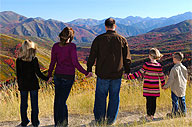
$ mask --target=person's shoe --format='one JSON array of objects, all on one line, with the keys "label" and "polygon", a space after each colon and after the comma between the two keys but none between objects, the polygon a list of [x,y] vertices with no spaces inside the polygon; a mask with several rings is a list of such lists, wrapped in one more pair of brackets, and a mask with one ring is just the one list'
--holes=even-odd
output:
[{"label": "person's shoe", "polygon": [[174,114],[173,116],[173,113],[167,113],[166,116],[168,118],[173,118]]},{"label": "person's shoe", "polygon": [[186,113],[185,112],[180,114],[182,118],[183,117],[186,117]]},{"label": "person's shoe", "polygon": [[20,122],[20,124],[15,127],[25,127],[27,126],[23,126]]},{"label": "person's shoe", "polygon": [[27,127],[27,125],[29,122],[26,124],[20,123],[20,124],[15,127]]},{"label": "person's shoe", "polygon": [[151,114],[151,120],[155,119],[154,118],[153,114],[152,116]]},{"label": "person's shoe", "polygon": [[145,121],[147,122],[151,122],[152,120],[151,116],[147,115],[146,117],[145,115]]},{"label": "person's shoe", "polygon": [[176,118],[181,116],[182,115],[178,112],[174,113],[173,112],[171,113],[167,113],[166,117],[167,116],[169,118]]},{"label": "person's shoe", "polygon": [[108,123],[106,124],[111,126],[115,124],[117,122],[114,121],[112,122],[106,122]]}]

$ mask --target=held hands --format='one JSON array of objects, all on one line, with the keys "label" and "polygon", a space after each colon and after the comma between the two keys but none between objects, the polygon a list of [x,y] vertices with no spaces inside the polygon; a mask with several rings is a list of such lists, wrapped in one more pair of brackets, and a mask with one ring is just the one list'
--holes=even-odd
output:
[{"label": "held hands", "polygon": [[90,71],[86,77],[87,78],[94,76],[93,75],[92,71],[91,73]]},{"label": "held hands", "polygon": [[166,85],[162,86],[162,89],[164,90],[168,89],[164,86]]},{"label": "held hands", "polygon": [[131,77],[131,73],[127,74],[126,72],[124,75],[124,77],[125,79],[130,80],[131,80],[130,75]]},{"label": "held hands", "polygon": [[47,83],[51,83],[53,78],[51,76],[48,81],[47,82]]},{"label": "held hands", "polygon": [[128,79],[128,74],[126,72],[124,75],[125,80],[126,79]]},{"label": "held hands", "polygon": [[167,88],[162,87],[163,90],[166,90]]}]

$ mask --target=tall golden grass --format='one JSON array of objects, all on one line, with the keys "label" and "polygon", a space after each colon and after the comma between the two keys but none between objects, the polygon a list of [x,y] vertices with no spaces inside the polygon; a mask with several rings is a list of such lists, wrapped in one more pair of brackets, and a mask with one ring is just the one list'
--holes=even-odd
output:
[{"label": "tall golden grass", "polygon": [[[77,80],[74,84],[67,102],[69,111],[69,113],[73,114],[92,114],[93,112],[94,103],[95,85],[96,79],[94,78],[87,79],[85,78],[86,79]],[[120,93],[120,111],[133,112],[139,113],[142,115],[140,116],[145,115],[145,105],[146,101],[142,93],[142,81],[128,81],[123,79],[122,82]],[[0,90],[0,121],[7,121],[20,120],[20,94],[18,90],[17,85],[11,87]],[[39,108],[40,112],[39,115],[40,117],[44,117],[53,115],[54,89],[54,88],[53,84],[46,84],[45,82],[41,82],[41,87],[39,91]],[[159,114],[169,112],[171,111],[171,94],[170,90],[161,90],[161,95],[157,100],[157,108],[156,113]],[[189,83],[187,86],[186,97],[186,103],[189,115],[192,116],[192,87],[189,87]],[[28,112],[29,115],[31,110],[30,107],[30,100],[28,104],[29,105]]]}]

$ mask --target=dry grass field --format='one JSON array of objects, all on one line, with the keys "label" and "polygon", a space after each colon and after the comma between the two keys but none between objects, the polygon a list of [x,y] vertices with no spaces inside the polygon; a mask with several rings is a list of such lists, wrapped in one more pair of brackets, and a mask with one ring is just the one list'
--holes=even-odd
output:
[{"label": "dry grass field", "polygon": [[[186,94],[187,113],[187,117],[180,118],[168,119],[165,117],[167,113],[171,111],[171,94],[170,90],[161,90],[161,96],[157,100],[157,108],[155,116],[155,120],[151,122],[146,122],[139,119],[146,115],[145,105],[146,101],[142,94],[142,81],[128,81],[123,79],[122,82],[120,94],[120,105],[118,117],[115,126],[142,126],[146,127],[149,126],[151,127],[156,126],[160,127],[169,126],[179,127],[184,126],[182,127],[192,126],[192,87],[189,87],[189,82],[188,84]],[[69,111],[69,126],[91,126],[91,121],[94,120],[93,113],[94,100],[95,88],[95,79],[94,77],[87,79],[80,76],[79,74],[78,79],[74,84],[71,92],[67,102]],[[14,126],[19,123],[20,117],[20,107],[19,109],[20,101],[20,94],[17,89],[17,85],[10,87],[1,89],[0,92],[0,126]],[[41,82],[41,87],[39,91],[39,108],[40,112],[39,114],[41,125],[48,126],[53,125],[53,112],[54,92],[54,88],[53,84],[46,84],[45,82]],[[28,115],[30,119],[30,100],[29,102]]]}]

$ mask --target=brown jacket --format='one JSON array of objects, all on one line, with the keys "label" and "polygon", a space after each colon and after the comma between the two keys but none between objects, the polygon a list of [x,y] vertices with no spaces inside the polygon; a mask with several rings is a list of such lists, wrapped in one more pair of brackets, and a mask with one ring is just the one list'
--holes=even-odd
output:
[{"label": "brown jacket", "polygon": [[123,71],[124,69],[126,74],[130,72],[130,68],[131,60],[130,52],[127,41],[124,37],[116,33],[116,31],[113,31],[109,30],[105,33],[100,35],[95,38],[92,44],[90,54],[87,63],[87,70],[88,72],[92,72],[92,67],[96,60],[96,71],[95,71],[97,76],[103,79],[117,79],[122,77]]}]

